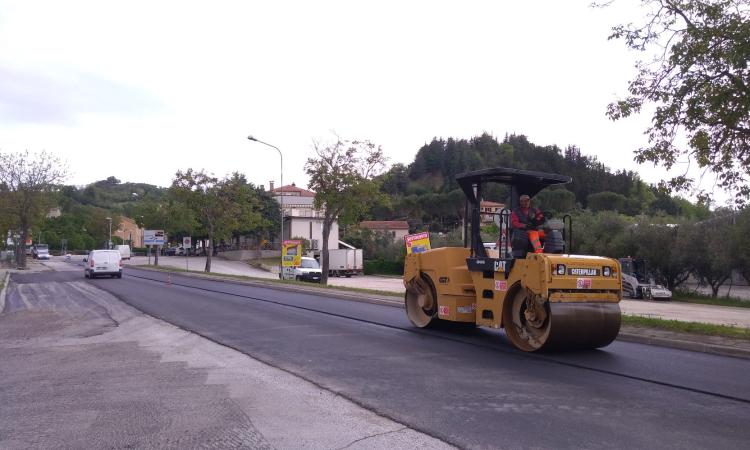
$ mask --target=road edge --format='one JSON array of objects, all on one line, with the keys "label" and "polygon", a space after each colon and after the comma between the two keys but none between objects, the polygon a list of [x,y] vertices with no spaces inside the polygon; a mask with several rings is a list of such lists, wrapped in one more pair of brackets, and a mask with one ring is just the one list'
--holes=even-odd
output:
[{"label": "road edge", "polygon": [[[374,294],[368,294],[357,292],[338,291],[330,289],[317,288],[313,286],[305,287],[283,285],[276,283],[259,280],[246,280],[229,278],[216,274],[199,274],[188,272],[171,271],[167,269],[138,267],[138,269],[161,273],[172,273],[197,278],[209,279],[215,281],[247,285],[251,286],[269,288],[284,291],[308,294],[323,294],[329,297],[338,299],[400,308],[404,309],[404,302],[396,296],[392,297]],[[618,341],[665,347],[696,352],[741,358],[750,359],[750,350],[726,345],[699,342],[684,337],[692,336],[683,333],[671,332],[674,337],[670,338],[649,335],[636,332],[637,329],[650,329],[646,327],[632,327],[626,326],[620,330],[616,340]]]}]

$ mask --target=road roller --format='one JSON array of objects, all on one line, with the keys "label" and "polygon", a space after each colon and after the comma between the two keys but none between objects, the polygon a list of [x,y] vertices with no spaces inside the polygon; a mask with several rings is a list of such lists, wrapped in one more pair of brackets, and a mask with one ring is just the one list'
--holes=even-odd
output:
[{"label": "road roller", "polygon": [[[508,168],[491,168],[459,174],[456,179],[466,198],[463,247],[445,247],[407,254],[404,265],[405,307],[408,318],[417,327],[430,327],[445,322],[460,322],[484,327],[503,328],[510,344],[523,351],[590,349],[607,346],[617,337],[620,327],[621,271],[618,260],[597,256],[569,254],[573,236],[572,219],[567,215],[561,220],[548,220],[539,226],[543,239],[540,248],[533,248],[528,241],[528,233],[511,227],[511,213],[518,210],[519,196],[526,195],[532,198],[544,188],[571,182],[570,176]],[[488,214],[480,209],[483,192],[490,183],[504,184],[509,188],[510,208],[502,208],[495,221],[499,226],[498,247],[495,251],[485,248],[480,231],[482,217]]]}]

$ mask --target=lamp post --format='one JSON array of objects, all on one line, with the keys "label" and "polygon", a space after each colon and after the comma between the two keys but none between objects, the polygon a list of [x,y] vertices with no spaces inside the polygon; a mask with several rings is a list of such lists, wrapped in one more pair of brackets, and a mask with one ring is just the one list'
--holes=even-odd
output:
[{"label": "lamp post", "polygon": [[107,249],[111,249],[112,244],[111,233],[111,228],[112,218],[110,217],[106,217],[109,223],[109,236],[107,245]]},{"label": "lamp post", "polygon": [[283,208],[284,204],[283,189],[283,156],[281,150],[277,147],[273,145],[263,141],[257,139],[251,135],[247,137],[249,140],[257,142],[273,148],[279,153],[280,159],[280,188],[279,186],[280,194],[280,206],[281,214],[280,237],[280,250],[283,243],[284,219],[284,215]]}]

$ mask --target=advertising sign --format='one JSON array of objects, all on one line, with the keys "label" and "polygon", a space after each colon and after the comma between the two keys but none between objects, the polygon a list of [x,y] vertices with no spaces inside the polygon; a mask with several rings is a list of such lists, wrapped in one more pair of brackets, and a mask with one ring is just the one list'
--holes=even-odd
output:
[{"label": "advertising sign", "polygon": [[301,241],[297,240],[287,240],[283,241],[282,248],[282,267],[296,267],[300,266],[301,262],[301,256],[302,250],[301,245]]},{"label": "advertising sign", "polygon": [[166,238],[165,232],[162,230],[144,230],[144,245],[164,245]]},{"label": "advertising sign", "polygon": [[191,248],[191,237],[183,237],[183,248]]},{"label": "advertising sign", "polygon": [[430,245],[429,232],[422,232],[417,234],[407,235],[404,238],[405,241],[407,254],[424,252],[431,249]]}]

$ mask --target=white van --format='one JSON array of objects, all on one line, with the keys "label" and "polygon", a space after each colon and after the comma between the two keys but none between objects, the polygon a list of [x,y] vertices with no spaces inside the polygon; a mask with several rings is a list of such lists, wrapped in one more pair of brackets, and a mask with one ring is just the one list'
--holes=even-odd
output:
[{"label": "white van", "polygon": [[119,250],[92,250],[84,259],[84,273],[86,278],[94,278],[101,275],[108,275],[112,277],[122,278],[122,260]]},{"label": "white van", "polygon": [[318,262],[318,261],[313,258],[307,257],[301,257],[301,265],[294,268],[294,278],[298,281],[305,281],[321,283],[322,275],[322,271]]},{"label": "white van", "polygon": [[114,248],[119,251],[120,254],[122,259],[129,260],[131,257],[131,250],[129,246],[130,245],[118,245]]}]

